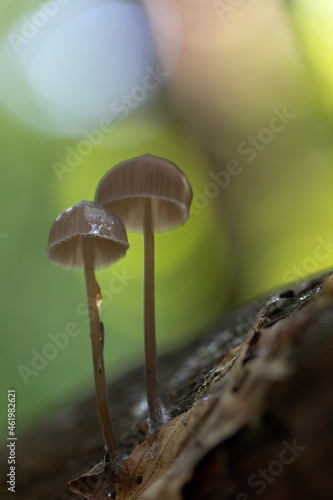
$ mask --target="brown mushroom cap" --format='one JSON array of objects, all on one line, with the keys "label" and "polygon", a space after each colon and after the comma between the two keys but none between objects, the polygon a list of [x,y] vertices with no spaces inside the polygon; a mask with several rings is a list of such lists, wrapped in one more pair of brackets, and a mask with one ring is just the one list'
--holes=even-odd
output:
[{"label": "brown mushroom cap", "polygon": [[123,223],[117,216],[107,209],[88,201],[81,201],[60,214],[54,222],[50,231],[47,252],[48,259],[55,264],[67,268],[80,270],[84,270],[84,262],[82,248],[88,240],[93,243],[91,244],[93,265],[95,269],[100,269],[106,267],[124,256],[129,246],[125,229]]},{"label": "brown mushroom cap", "polygon": [[144,219],[144,198],[151,198],[153,231],[164,231],[185,223],[189,216],[189,210],[192,198],[192,190],[186,175],[172,162],[163,158],[147,154],[122,162],[107,172],[100,182],[96,191],[95,198],[96,202],[114,211],[121,219],[128,230],[137,231],[143,231]]}]

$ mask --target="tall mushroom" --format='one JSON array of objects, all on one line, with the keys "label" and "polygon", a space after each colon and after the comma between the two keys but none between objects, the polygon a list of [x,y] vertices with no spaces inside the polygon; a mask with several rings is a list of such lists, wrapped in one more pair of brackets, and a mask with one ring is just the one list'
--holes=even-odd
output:
[{"label": "tall mushroom", "polygon": [[106,450],[110,452],[118,452],[118,445],[112,422],[108,403],[103,354],[104,333],[100,318],[100,308],[102,300],[100,290],[95,277],[95,270],[106,267],[124,256],[129,246],[125,229],[119,218],[107,209],[88,201],[81,201],[60,214],[51,226],[47,250],[48,259],[55,264],[69,269],[84,270],[88,302],[93,358],[93,362],[96,398],[99,418]]},{"label": "tall mushroom", "polygon": [[163,414],[158,385],[155,328],[154,295],[154,232],[160,232],[169,230],[186,222],[189,216],[189,209],[192,198],[192,190],[186,175],[172,162],[163,158],[150,155],[144,155],[121,163],[109,170],[100,182],[95,195],[95,202],[113,210],[120,217],[128,231],[138,231],[144,233],[144,321],[145,343],[145,374],[150,430],[153,431],[163,424]]}]

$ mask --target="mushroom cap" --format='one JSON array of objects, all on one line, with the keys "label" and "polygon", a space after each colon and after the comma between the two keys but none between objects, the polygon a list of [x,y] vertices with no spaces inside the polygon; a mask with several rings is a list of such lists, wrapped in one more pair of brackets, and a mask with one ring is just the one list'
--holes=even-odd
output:
[{"label": "mushroom cap", "polygon": [[158,232],[171,229],[186,222],[189,216],[189,210],[192,199],[192,190],[186,175],[172,162],[163,158],[147,154],[120,163],[108,171],[98,185],[95,196],[95,202],[115,211],[125,225],[127,230],[138,231],[144,231],[144,198],[151,198],[153,230]]},{"label": "mushroom cap", "polygon": [[70,269],[84,270],[84,261],[82,248],[89,242],[92,254],[93,265],[95,269],[100,269],[106,267],[124,256],[129,246],[125,229],[121,220],[109,210],[105,208],[84,200],[62,212],[53,223],[50,230],[47,251],[48,259],[55,264]]}]

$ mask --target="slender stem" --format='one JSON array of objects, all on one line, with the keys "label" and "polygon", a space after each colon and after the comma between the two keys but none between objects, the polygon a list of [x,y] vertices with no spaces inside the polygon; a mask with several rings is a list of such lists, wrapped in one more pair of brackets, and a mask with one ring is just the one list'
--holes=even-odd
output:
[{"label": "slender stem", "polygon": [[103,351],[103,334],[102,327],[100,320],[99,308],[101,303],[101,296],[99,287],[95,277],[92,254],[92,246],[93,242],[88,238],[84,241],[83,248],[83,253],[85,265],[85,277],[89,311],[90,329],[90,333],[92,344],[93,361],[95,389],[98,413],[106,450],[111,452],[119,450],[111,418],[107,394],[107,389],[104,366]]},{"label": "slender stem", "polygon": [[144,198],[145,205],[144,220],[144,322],[145,344],[145,374],[149,421],[151,430],[154,431],[163,424],[163,416],[158,384],[156,343],[155,332],[154,284],[154,236],[152,220],[151,198]]}]

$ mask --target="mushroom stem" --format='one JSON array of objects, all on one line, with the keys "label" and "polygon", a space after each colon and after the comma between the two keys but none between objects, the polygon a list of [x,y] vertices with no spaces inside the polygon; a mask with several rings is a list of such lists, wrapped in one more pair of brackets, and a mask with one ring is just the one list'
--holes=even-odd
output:
[{"label": "mushroom stem", "polygon": [[95,388],[98,413],[106,450],[110,452],[119,450],[118,444],[113,427],[108,401],[106,380],[105,375],[103,354],[102,350],[103,334],[100,319],[99,309],[101,302],[101,296],[100,289],[95,277],[93,262],[92,247],[92,242],[88,237],[82,246],[83,252],[86,286],[89,312],[90,328],[90,334],[92,343],[93,361]]},{"label": "mushroom stem", "polygon": [[152,218],[151,198],[144,198],[144,294],[144,323],[145,345],[145,374],[149,421],[151,431],[155,430],[163,424],[163,418],[162,407],[159,393],[157,369],[157,355],[156,348],[155,325],[154,288],[154,236]]}]

